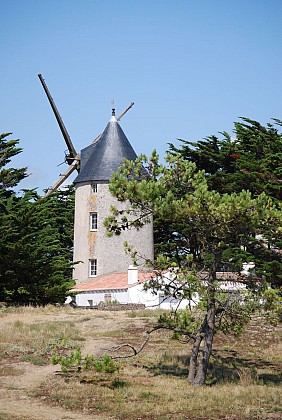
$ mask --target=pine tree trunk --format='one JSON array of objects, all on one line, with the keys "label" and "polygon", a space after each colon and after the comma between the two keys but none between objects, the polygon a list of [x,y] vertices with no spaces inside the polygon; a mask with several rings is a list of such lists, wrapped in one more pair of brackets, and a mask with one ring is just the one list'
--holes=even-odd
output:
[{"label": "pine tree trunk", "polygon": [[214,333],[215,315],[215,306],[216,305],[212,304],[208,312],[207,318],[206,333],[204,339],[204,345],[203,349],[201,353],[201,358],[200,362],[198,366],[197,373],[194,381],[194,385],[204,385],[206,379],[209,363],[210,358],[212,350],[212,346]]},{"label": "pine tree trunk", "polygon": [[193,385],[197,369],[197,363],[200,346],[200,345],[202,341],[202,337],[200,334],[196,339],[191,352],[189,367],[188,382]]},{"label": "pine tree trunk", "polygon": [[[205,382],[208,368],[209,360],[211,355],[214,332],[215,322],[215,302],[214,293],[212,293],[210,297],[208,307],[207,314],[203,323],[200,333],[196,339],[191,353],[189,369],[188,382],[195,386],[202,386]],[[200,347],[202,340],[204,344],[202,350]]]}]

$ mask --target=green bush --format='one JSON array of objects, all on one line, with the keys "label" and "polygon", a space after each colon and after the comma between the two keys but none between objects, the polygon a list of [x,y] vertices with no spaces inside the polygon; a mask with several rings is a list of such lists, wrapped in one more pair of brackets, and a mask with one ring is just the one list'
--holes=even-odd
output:
[{"label": "green bush", "polygon": [[83,370],[92,370],[101,373],[106,373],[110,374],[114,373],[120,369],[120,365],[115,362],[110,356],[106,354],[101,357],[103,358],[96,358],[92,355],[87,355],[83,358],[81,354],[81,350],[82,349],[78,348],[73,352],[68,355],[56,355],[52,356],[51,361],[54,365],[59,364],[63,373],[67,373],[73,371],[80,372]]}]

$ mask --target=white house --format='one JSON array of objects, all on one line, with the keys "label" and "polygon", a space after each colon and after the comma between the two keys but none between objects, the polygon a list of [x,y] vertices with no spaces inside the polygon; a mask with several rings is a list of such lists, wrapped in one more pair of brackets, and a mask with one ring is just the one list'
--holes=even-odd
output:
[{"label": "white house", "polygon": [[[97,277],[91,281],[77,284],[71,291],[75,293],[75,302],[78,307],[92,307],[102,302],[112,302],[124,304],[143,304],[145,307],[154,309],[155,308],[170,309],[180,304],[180,308],[186,308],[188,301],[181,301],[171,298],[165,298],[162,292],[154,294],[150,291],[144,291],[144,283],[156,276],[153,272],[139,271],[136,267],[130,265],[127,272],[115,273],[103,276]],[[162,275],[168,280],[172,273],[168,272]],[[67,302],[68,304],[70,301],[70,297]]]},{"label": "white house", "polygon": [[[154,293],[150,290],[144,291],[144,283],[151,279],[156,278],[156,274],[139,270],[135,267],[130,265],[127,272],[113,273],[108,275],[97,277],[91,281],[77,284],[71,291],[76,294],[74,300],[78,307],[93,307],[102,302],[108,303],[113,302],[123,304],[143,304],[147,308],[154,309],[158,308],[167,310],[174,309],[184,309],[190,304],[191,306],[196,305],[199,300],[196,294],[193,297],[193,303],[187,299],[177,299],[171,296],[165,297],[162,291]],[[245,289],[245,284],[236,281],[237,276],[236,273],[218,273],[218,278],[222,278],[221,289],[230,293],[238,292]],[[169,283],[175,276],[172,270],[162,274],[162,281]],[[69,297],[67,303],[71,302]]]}]

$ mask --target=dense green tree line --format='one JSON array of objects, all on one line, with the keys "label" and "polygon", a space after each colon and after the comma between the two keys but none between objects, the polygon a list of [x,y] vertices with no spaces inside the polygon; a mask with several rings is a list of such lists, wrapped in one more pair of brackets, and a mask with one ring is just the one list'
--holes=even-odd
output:
[{"label": "dense green tree line", "polygon": [[13,157],[22,151],[18,146],[19,140],[8,140],[9,134],[3,134],[0,138],[0,300],[13,304],[28,304],[39,305],[64,301],[68,291],[73,284],[72,275],[72,266],[74,193],[72,188],[54,193],[50,196],[44,198],[38,195],[35,190],[25,190],[18,194],[13,190],[26,175],[26,168],[19,169],[7,166]]},{"label": "dense green tree line", "polygon": [[195,162],[199,170],[204,170],[207,180],[210,189],[215,190],[221,193],[229,193],[242,191],[243,189],[249,190],[254,197],[264,192],[269,196],[278,200],[282,200],[282,135],[277,128],[282,126],[282,121],[274,119],[273,124],[269,124],[265,127],[258,122],[247,118],[241,118],[241,121],[234,123],[234,131],[232,136],[226,132],[221,132],[221,138],[215,135],[210,136],[202,140],[196,142],[192,142],[185,140],[181,140],[180,148],[170,143],[170,151],[174,154],[183,156],[188,161]]},{"label": "dense green tree line", "polygon": [[[265,127],[258,122],[247,118],[241,118],[240,122],[235,122],[233,136],[225,132],[220,133],[222,138],[213,135],[197,142],[182,140],[179,148],[170,143],[170,150],[173,155],[183,157],[186,161],[194,162],[199,170],[203,170],[210,190],[214,190],[220,193],[230,193],[248,190],[254,198],[263,192],[281,206],[282,194],[282,135],[278,128],[282,126],[282,121],[275,119]],[[260,248],[254,247],[253,252],[257,273],[263,274],[272,284],[282,287],[282,254],[278,250],[282,248],[281,236],[273,233],[270,227],[268,232],[264,231],[264,236],[272,241],[272,248],[268,247],[264,251],[262,256]],[[156,219],[155,228],[157,233],[156,238],[160,248],[164,249],[171,235],[172,229],[170,225]]]}]

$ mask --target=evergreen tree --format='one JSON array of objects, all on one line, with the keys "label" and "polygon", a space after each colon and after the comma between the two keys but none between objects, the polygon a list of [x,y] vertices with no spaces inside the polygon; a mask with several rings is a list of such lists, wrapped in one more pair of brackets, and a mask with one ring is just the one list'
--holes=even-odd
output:
[{"label": "evergreen tree", "polygon": [[48,303],[64,302],[69,290],[74,284],[72,277],[72,237],[73,215],[73,204],[74,196],[72,190],[64,192],[58,192],[45,198],[41,198],[33,191],[25,191],[23,197],[10,196],[6,201],[6,213],[1,217],[0,232],[2,243],[0,259],[1,272],[0,281],[0,299],[15,304],[23,304],[44,305]]},{"label": "evergreen tree", "polygon": [[[266,128],[256,121],[241,117],[241,121],[235,123],[234,136],[234,141],[228,133],[222,131],[222,138],[213,135],[195,143],[181,139],[182,144],[179,148],[170,143],[170,149],[173,154],[179,154],[189,161],[196,163],[198,169],[206,171],[205,172],[210,189],[223,193],[229,193],[242,191],[243,189],[249,190],[254,197],[264,192],[269,196],[278,200],[282,200],[282,135],[273,124],[268,124]],[[281,126],[282,122],[275,118],[276,125]]]},{"label": "evergreen tree", "polygon": [[[112,177],[110,188],[112,193],[119,201],[130,203],[123,211],[112,208],[112,214],[105,221],[109,234],[115,233],[120,234],[125,229],[134,227],[138,229],[150,221],[150,214],[167,228],[167,240],[162,245],[161,252],[152,264],[158,274],[173,267],[174,277],[169,282],[161,275],[147,283],[147,288],[154,292],[161,291],[165,297],[173,297],[179,299],[187,299],[193,304],[196,292],[199,299],[197,310],[192,311],[190,306],[183,312],[174,311],[169,315],[160,318],[161,325],[193,340],[189,371],[189,382],[194,385],[202,385],[205,381],[214,335],[218,331],[239,333],[254,310],[260,306],[264,291],[268,290],[268,272],[261,276],[250,273],[249,277],[241,274],[243,263],[249,261],[264,261],[265,255],[270,251],[274,253],[279,250],[273,248],[273,240],[281,239],[282,231],[281,227],[282,213],[265,193],[253,199],[250,192],[243,191],[238,193],[224,194],[209,189],[203,171],[197,171],[195,163],[189,162],[181,157],[168,154],[166,166],[159,165],[156,153],[148,160],[144,155],[135,162],[126,161]],[[246,284],[247,288],[234,299],[219,286],[223,281],[233,281],[234,273],[226,273],[224,278],[219,274],[223,265],[231,263],[237,271],[238,284]],[[127,243],[127,250],[132,253],[133,260],[139,259],[138,250],[132,249]],[[150,176],[146,179],[142,179],[143,165],[147,168]],[[264,239],[256,238],[258,230]],[[280,301],[276,291],[273,295]]]},{"label": "evergreen tree", "polygon": [[7,137],[12,133],[4,133],[0,135],[0,197],[9,195],[11,193],[10,189],[16,186],[21,180],[27,176],[26,172],[26,168],[21,168],[17,169],[12,167],[6,167],[11,162],[11,158],[22,152],[21,148],[17,147],[19,140],[8,140]]},{"label": "evergreen tree", "polygon": [[[170,149],[173,154],[181,156],[185,159],[196,164],[197,168],[204,171],[210,189],[223,193],[239,192],[243,190],[249,190],[254,198],[264,192],[279,203],[282,199],[282,135],[272,123],[264,127],[259,122],[242,117],[240,122],[236,122],[234,132],[235,139],[233,141],[228,133],[222,132],[222,138],[211,136],[196,143],[182,140],[182,145],[178,148],[170,143]],[[282,254],[274,250],[282,248],[281,238],[276,236],[270,229],[267,236],[272,238],[273,247],[263,251],[264,258],[255,258],[257,272],[265,274],[272,285],[282,287]],[[158,247],[162,247],[171,235],[171,227],[162,221],[157,219],[155,224],[156,234],[156,243]],[[276,126],[280,127],[282,123],[279,119],[275,119]]]},{"label": "evergreen tree", "polygon": [[12,158],[23,150],[17,146],[20,140],[7,140],[8,134],[1,134],[0,139],[0,300],[15,304],[29,304],[38,305],[57,302],[64,302],[69,290],[74,283],[72,279],[73,226],[74,204],[74,193],[73,188],[57,192],[45,198],[40,197],[34,190],[25,190],[20,197],[12,189],[26,176],[26,168],[17,169],[9,166]]}]

